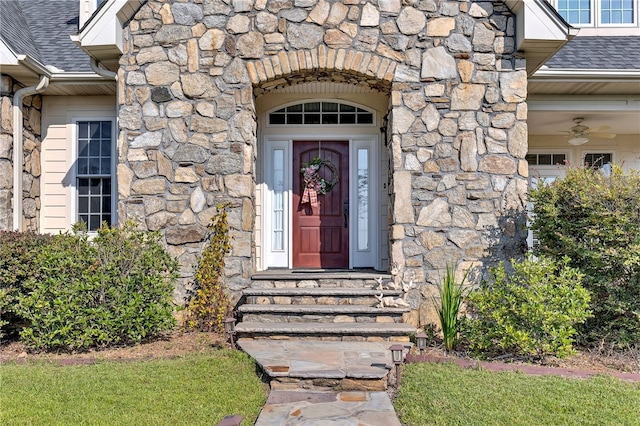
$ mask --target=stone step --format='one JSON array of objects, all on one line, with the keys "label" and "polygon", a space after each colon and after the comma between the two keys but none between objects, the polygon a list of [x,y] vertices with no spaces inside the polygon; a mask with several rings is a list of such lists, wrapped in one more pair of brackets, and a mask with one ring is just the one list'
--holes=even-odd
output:
[{"label": "stone step", "polygon": [[392,275],[385,272],[379,272],[371,270],[338,270],[332,269],[328,270],[310,269],[297,269],[295,270],[273,270],[257,272],[251,276],[252,281],[267,280],[271,281],[292,280],[311,280],[334,279],[343,279],[350,280],[355,279],[374,280],[380,278],[387,281],[392,279]]},{"label": "stone step", "polygon": [[329,323],[311,322],[290,323],[280,322],[276,323],[250,322],[243,321],[237,325],[235,330],[239,337],[258,338],[266,338],[284,340],[289,339],[304,340],[347,341],[394,341],[409,342],[409,335],[416,332],[416,328],[410,324],[400,323]]},{"label": "stone step", "polygon": [[[382,391],[387,388],[388,373],[393,365],[389,348],[394,343],[383,341],[372,342],[334,341],[323,341],[319,339],[295,340],[273,340],[240,338],[237,342],[242,349],[255,359],[259,367],[270,380],[271,389],[290,389]],[[405,351],[408,352],[412,343],[404,343]],[[374,424],[388,424],[378,422]]]},{"label": "stone step", "polygon": [[281,270],[260,272],[252,276],[251,288],[245,289],[237,310],[240,321],[236,328],[239,337],[279,340],[309,340],[360,342],[395,341],[405,342],[409,340],[408,335],[415,332],[415,327],[402,323],[403,316],[410,309],[400,308],[377,308],[380,296],[397,298],[403,295],[402,290],[378,289],[382,285],[387,288],[392,279],[391,275],[371,270]]},{"label": "stone step", "polygon": [[252,287],[257,288],[358,288],[370,289],[377,286],[380,279],[385,286],[392,280],[392,276],[386,273],[382,273],[369,270],[362,271],[354,270],[304,270],[280,271],[276,270],[274,271],[264,271],[252,275]]},{"label": "stone step", "polygon": [[256,304],[310,305],[312,304],[323,305],[355,305],[374,306],[380,302],[375,298],[381,294],[384,296],[400,297],[403,293],[399,290],[375,290],[359,288],[280,288],[259,289],[253,288],[242,291],[247,303]]},{"label": "stone step", "polygon": [[294,295],[318,297],[325,296],[350,296],[359,297],[380,295],[381,293],[385,296],[398,296],[402,294],[402,290],[374,290],[374,289],[334,287],[335,288],[250,288],[243,290],[243,295],[248,296],[279,296]]},{"label": "stone step", "polygon": [[237,309],[241,314],[243,321],[252,322],[306,322],[341,323],[366,322],[370,323],[381,322],[392,323],[402,322],[402,315],[410,308],[379,308],[370,306],[358,305],[284,305],[244,304]]}]

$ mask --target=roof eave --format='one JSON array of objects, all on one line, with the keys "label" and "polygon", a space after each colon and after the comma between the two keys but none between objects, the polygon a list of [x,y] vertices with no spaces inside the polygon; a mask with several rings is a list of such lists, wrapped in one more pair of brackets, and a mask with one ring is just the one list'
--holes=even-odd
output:
[{"label": "roof eave", "polygon": [[640,69],[580,69],[558,68],[543,68],[536,71],[534,75],[529,79],[532,81],[617,81],[623,80],[636,81],[640,81]]},{"label": "roof eave", "polygon": [[131,19],[135,13],[144,2],[144,0],[110,0],[94,13],[76,36],[72,36],[72,40],[90,56],[100,62],[110,62],[117,61],[123,52],[123,36],[122,38],[123,25]]},{"label": "roof eave", "polygon": [[547,61],[559,51],[563,46],[577,35],[578,30],[567,23],[548,2],[541,0],[505,0],[505,4],[516,14],[516,48],[524,53],[526,60],[527,73],[531,76]]},{"label": "roof eave", "polygon": [[11,77],[25,86],[29,86],[37,84],[41,76],[50,77],[52,70],[37,60],[25,54],[19,54],[10,49],[4,50],[6,44],[2,43],[0,50],[2,50],[2,61],[0,64],[2,67],[2,73]]},{"label": "roof eave", "polygon": [[[26,55],[16,55],[16,60],[14,64],[2,64],[2,73],[9,76],[24,86],[32,86],[36,84],[42,76],[49,78],[49,86],[41,93],[45,95],[57,87],[65,86],[110,85],[115,86],[113,80],[93,72],[66,72],[51,66],[47,66]],[[75,89],[67,89],[72,91]]]}]

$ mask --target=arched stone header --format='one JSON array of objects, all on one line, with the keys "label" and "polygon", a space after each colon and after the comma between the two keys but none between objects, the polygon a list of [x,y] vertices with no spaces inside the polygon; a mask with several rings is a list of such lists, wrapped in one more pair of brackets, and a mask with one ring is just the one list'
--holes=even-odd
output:
[{"label": "arched stone header", "polygon": [[[268,57],[258,61],[250,61],[246,64],[249,77],[254,86],[266,91],[283,86],[295,84],[304,76],[313,75],[315,79],[322,80],[325,72],[327,80],[345,80],[349,74],[359,78],[354,78],[353,84],[363,84],[375,90],[388,94],[393,81],[397,63],[374,53],[343,49],[334,49],[321,45],[314,49],[284,52],[280,52],[276,55]],[[340,77],[328,75],[333,72],[341,73]]]}]

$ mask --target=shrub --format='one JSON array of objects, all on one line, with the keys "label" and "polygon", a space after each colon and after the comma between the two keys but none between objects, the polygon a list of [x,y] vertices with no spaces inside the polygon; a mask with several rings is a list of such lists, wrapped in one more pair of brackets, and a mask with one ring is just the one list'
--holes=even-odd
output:
[{"label": "shrub", "polygon": [[569,168],[566,177],[540,187],[531,192],[535,215],[532,227],[540,242],[537,253],[556,259],[569,256],[571,266],[578,268],[585,274],[584,285],[591,291],[594,316],[585,323],[581,330],[582,343],[593,344],[604,342],[622,347],[640,342],[640,172],[623,173],[621,167],[613,165],[611,175],[607,176],[591,168]]},{"label": "shrub", "polygon": [[581,284],[584,275],[577,269],[570,267],[568,257],[559,262],[544,257],[536,260],[530,258],[518,263],[513,262],[513,272],[508,274],[504,263],[491,269],[492,283],[484,282],[478,290],[470,293],[468,300],[468,310],[470,317],[467,326],[468,337],[472,348],[477,353],[492,354],[509,353],[513,355],[540,358],[550,355],[561,357],[567,356],[573,352],[572,346],[576,332],[574,325],[583,322],[590,314],[588,307],[590,298],[589,293]]},{"label": "shrub", "polygon": [[17,334],[23,320],[18,316],[14,310],[17,298],[24,293],[23,283],[34,271],[35,264],[34,260],[39,250],[51,240],[51,235],[43,235],[32,232],[14,232],[0,231],[0,338],[7,336],[12,337]]},{"label": "shrub", "polygon": [[464,283],[468,275],[469,271],[465,273],[460,283],[456,282],[455,272],[453,266],[447,265],[446,272],[442,285],[438,286],[438,290],[440,298],[439,307],[435,300],[434,301],[439,317],[445,350],[449,351],[453,350],[457,343],[460,329],[459,320],[460,308],[468,292],[464,287]]},{"label": "shrub", "polygon": [[91,242],[84,233],[62,234],[51,237],[51,241],[37,252],[33,261],[34,273],[24,281],[24,286],[27,292],[19,297],[16,310],[28,323],[20,333],[22,341],[35,350],[82,350],[92,347],[134,343],[171,329],[174,325],[172,296],[173,284],[176,277],[177,265],[160,243],[160,234],[136,230],[131,223],[121,228],[102,227]]},{"label": "shrub", "polygon": [[217,206],[218,211],[208,226],[209,231],[208,238],[209,242],[202,251],[202,255],[198,262],[195,283],[195,294],[188,306],[185,324],[187,329],[196,329],[202,331],[211,331],[224,332],[224,321],[230,310],[230,302],[223,288],[222,277],[225,264],[224,258],[231,248],[229,233],[229,228],[226,209],[231,204],[221,204]]}]

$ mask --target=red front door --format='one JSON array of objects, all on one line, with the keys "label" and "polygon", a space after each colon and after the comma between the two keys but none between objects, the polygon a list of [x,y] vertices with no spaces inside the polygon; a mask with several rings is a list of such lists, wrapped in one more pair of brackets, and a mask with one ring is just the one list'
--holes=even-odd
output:
[{"label": "red front door", "polygon": [[[349,146],[347,141],[294,141],[293,154],[293,233],[293,267],[326,268],[347,268],[349,264],[349,240],[348,217],[349,188],[348,184],[349,166],[348,156]],[[300,169],[317,157],[334,165],[338,175],[338,182],[327,194],[317,194],[317,203],[313,205],[313,197],[307,202],[303,202],[304,180]],[[320,177],[329,182],[335,177],[331,167],[323,164],[318,171]]]}]

